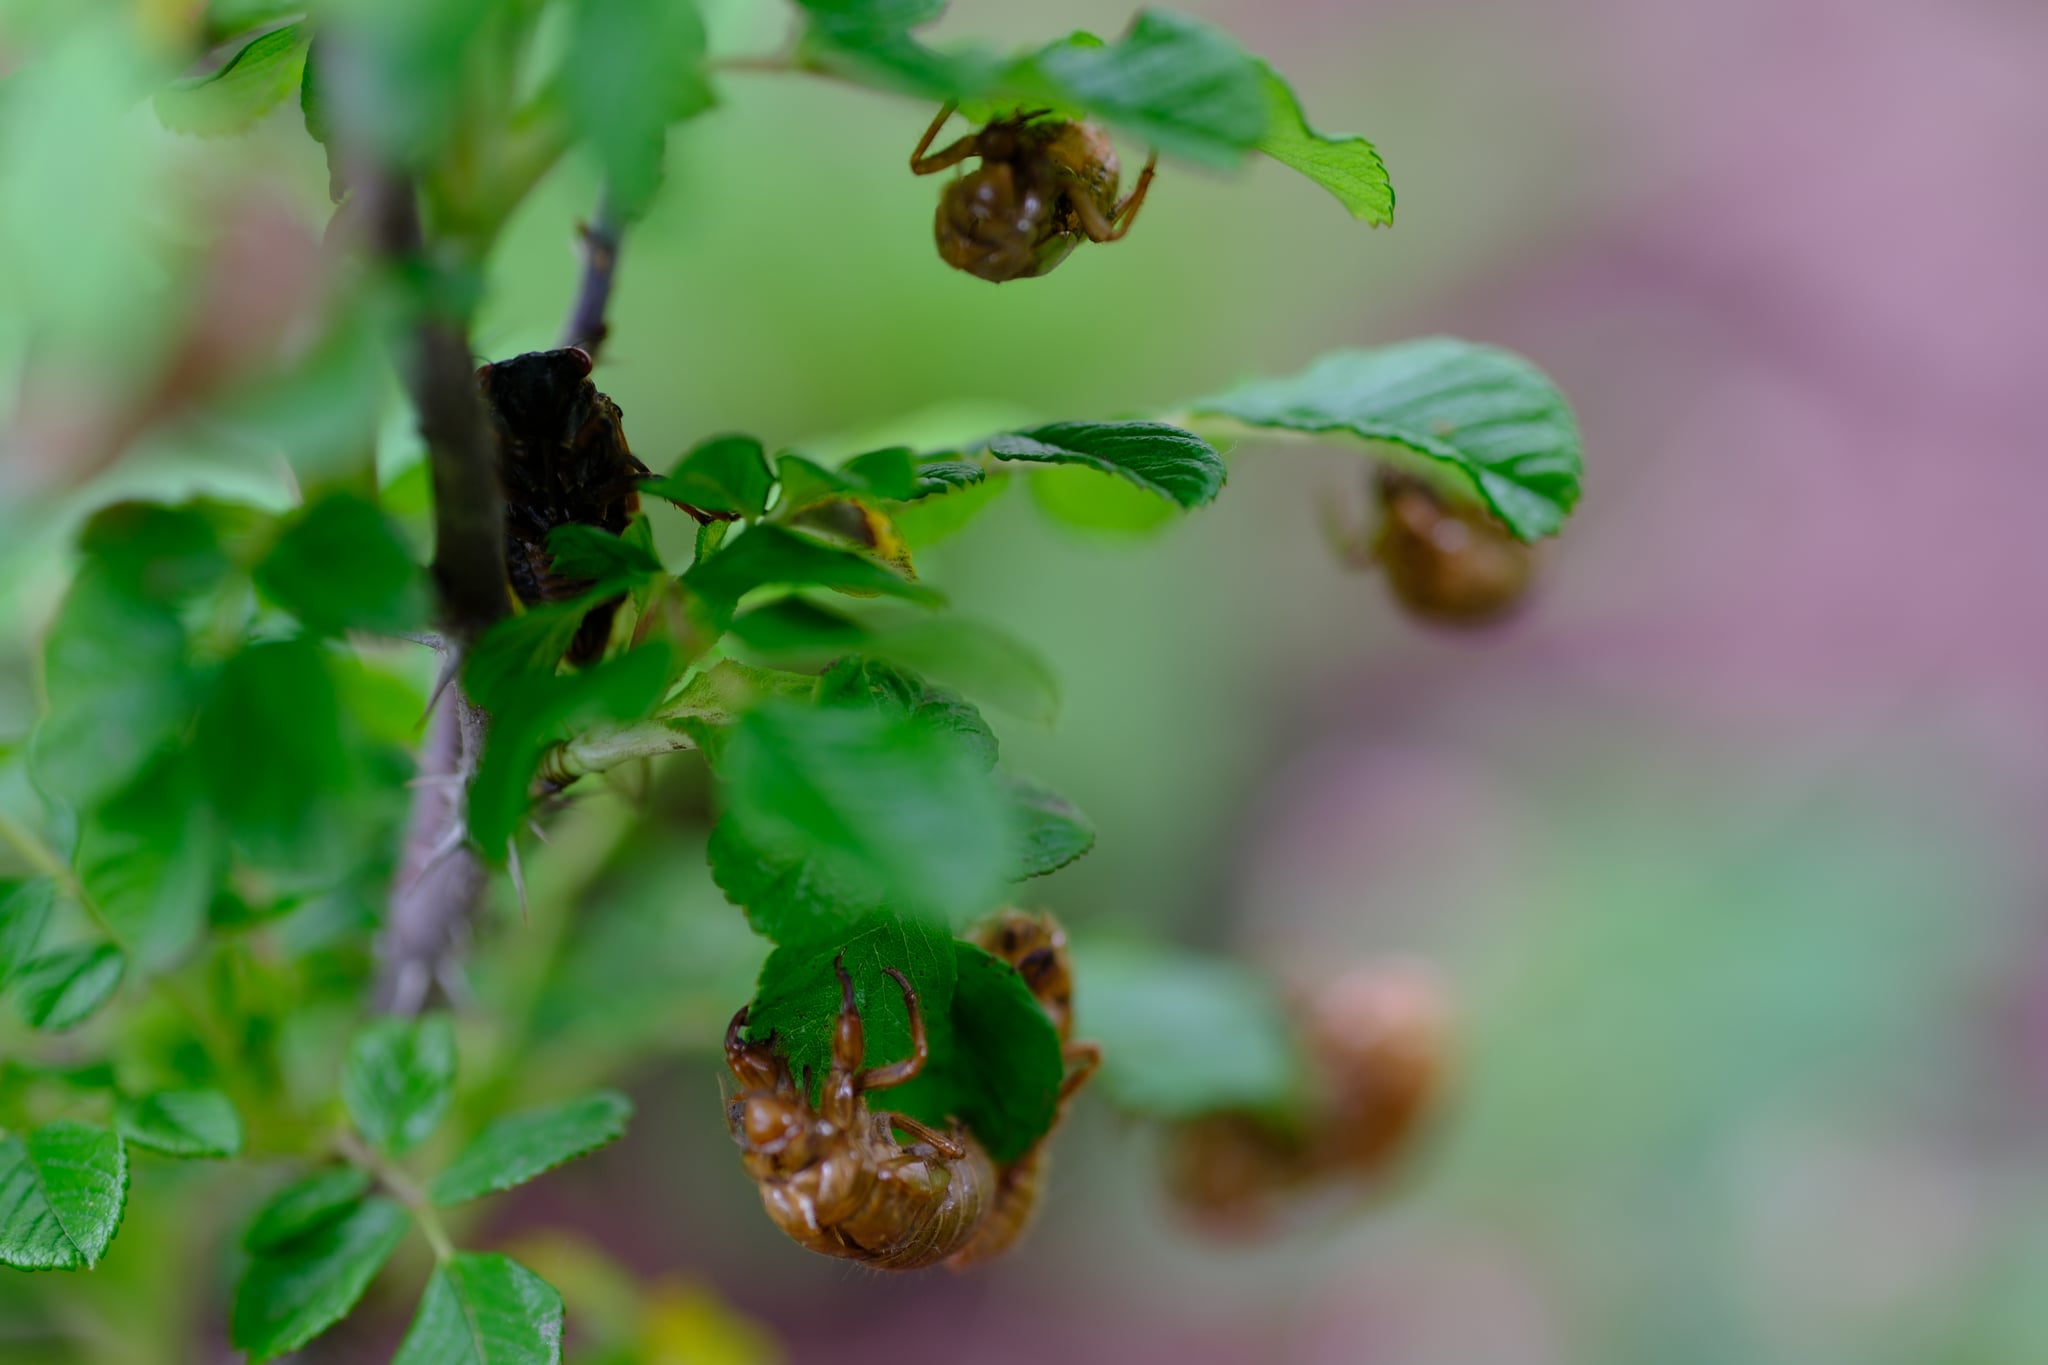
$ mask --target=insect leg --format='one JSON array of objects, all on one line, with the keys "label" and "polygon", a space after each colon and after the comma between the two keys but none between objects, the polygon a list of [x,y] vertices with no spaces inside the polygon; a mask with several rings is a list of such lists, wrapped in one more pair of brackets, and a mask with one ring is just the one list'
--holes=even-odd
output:
[{"label": "insect leg", "polygon": [[729,1068],[741,1083],[751,1088],[770,1088],[775,1086],[777,1078],[773,1065],[763,1059],[764,1048],[758,1044],[750,1044],[743,1039],[742,1033],[749,1016],[749,1008],[743,1006],[733,1017],[726,1032],[724,1045]]},{"label": "insect leg", "polygon": [[903,993],[912,1043],[911,1056],[895,1063],[866,1070],[858,1077],[858,1088],[863,1091],[884,1089],[905,1083],[915,1078],[923,1069],[928,1059],[928,1040],[915,989],[902,972],[894,968],[883,968],[884,972],[896,980]]},{"label": "insect leg", "polygon": [[927,156],[927,151],[939,131],[956,110],[956,102],[949,101],[942,108],[924,134],[911,155],[910,167],[916,175],[932,174],[950,167],[974,153],[978,142],[978,133],[965,136],[937,153]]},{"label": "insect leg", "polygon": [[1119,240],[1128,232],[1144,200],[1155,174],[1157,155],[1155,151],[1148,159],[1132,192],[1105,218],[1097,204],[1086,194],[1071,195],[1070,199],[1086,235],[1095,242],[1109,242]]},{"label": "insect leg", "polygon": [[1063,1060],[1070,1068],[1064,1078],[1058,1093],[1058,1102],[1062,1105],[1083,1087],[1092,1077],[1100,1066],[1103,1056],[1100,1044],[1092,1041],[1072,1041],[1063,1047]]},{"label": "insect leg", "polygon": [[902,1113],[891,1111],[875,1111],[874,1117],[891,1127],[910,1134],[919,1142],[929,1145],[942,1156],[951,1159],[958,1159],[965,1155],[965,1148],[954,1138]]}]

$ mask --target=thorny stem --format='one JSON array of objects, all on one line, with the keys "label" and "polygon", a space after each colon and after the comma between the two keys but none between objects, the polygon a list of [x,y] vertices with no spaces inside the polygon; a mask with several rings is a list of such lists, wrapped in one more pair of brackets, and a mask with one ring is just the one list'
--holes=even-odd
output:
[{"label": "thorny stem", "polygon": [[430,1198],[407,1173],[368,1146],[351,1130],[344,1128],[335,1132],[334,1149],[349,1162],[371,1175],[405,1206],[431,1247],[437,1260],[445,1264],[456,1255],[456,1248]]},{"label": "thorny stem", "polygon": [[591,221],[581,227],[585,264],[578,294],[565,327],[561,344],[565,347],[580,347],[595,359],[609,332],[606,314],[615,279],[624,226],[609,184],[601,193]]}]

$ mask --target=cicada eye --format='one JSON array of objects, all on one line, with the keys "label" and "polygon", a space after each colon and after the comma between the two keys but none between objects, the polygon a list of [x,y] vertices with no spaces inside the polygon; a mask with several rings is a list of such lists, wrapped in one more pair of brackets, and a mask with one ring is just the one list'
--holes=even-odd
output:
[{"label": "cicada eye", "polygon": [[565,348],[566,358],[572,361],[580,371],[582,376],[587,377],[592,373],[594,366],[594,361],[589,352],[578,345]]}]

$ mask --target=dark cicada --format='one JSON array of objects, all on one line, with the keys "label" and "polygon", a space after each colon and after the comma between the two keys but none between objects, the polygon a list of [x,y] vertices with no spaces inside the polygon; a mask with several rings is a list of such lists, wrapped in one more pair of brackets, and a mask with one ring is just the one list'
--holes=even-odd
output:
[{"label": "dark cicada", "polygon": [[[590,588],[590,581],[557,574],[548,544],[549,532],[562,525],[581,524],[620,534],[638,507],[638,481],[650,472],[628,449],[618,406],[591,383],[592,360],[585,351],[573,347],[524,354],[480,367],[477,378],[497,435],[505,508],[506,559],[510,583],[519,600],[528,606],[571,599]],[[603,654],[622,596],[593,606],[581,622],[566,657],[573,664],[587,664]]]}]

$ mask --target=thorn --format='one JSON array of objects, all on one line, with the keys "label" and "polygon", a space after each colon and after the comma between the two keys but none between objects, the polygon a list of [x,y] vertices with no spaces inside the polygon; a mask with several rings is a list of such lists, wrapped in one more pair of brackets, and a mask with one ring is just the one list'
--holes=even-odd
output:
[{"label": "thorn", "polygon": [[420,719],[420,724],[425,724],[432,716],[448,687],[459,673],[464,659],[460,652],[452,650],[445,656],[439,676],[431,692]]},{"label": "thorn", "polygon": [[522,866],[515,841],[509,837],[506,842],[508,861],[508,870],[512,883],[517,894],[522,916],[522,922],[530,924],[530,914]]},{"label": "thorn", "polygon": [[417,891],[426,878],[454,853],[464,845],[467,835],[466,828],[460,821],[451,826],[447,833],[428,855],[419,870],[408,884],[405,893],[409,895]]},{"label": "thorn", "polygon": [[530,831],[539,843],[545,845],[551,845],[551,839],[542,826],[537,818],[529,817],[527,824]]}]

